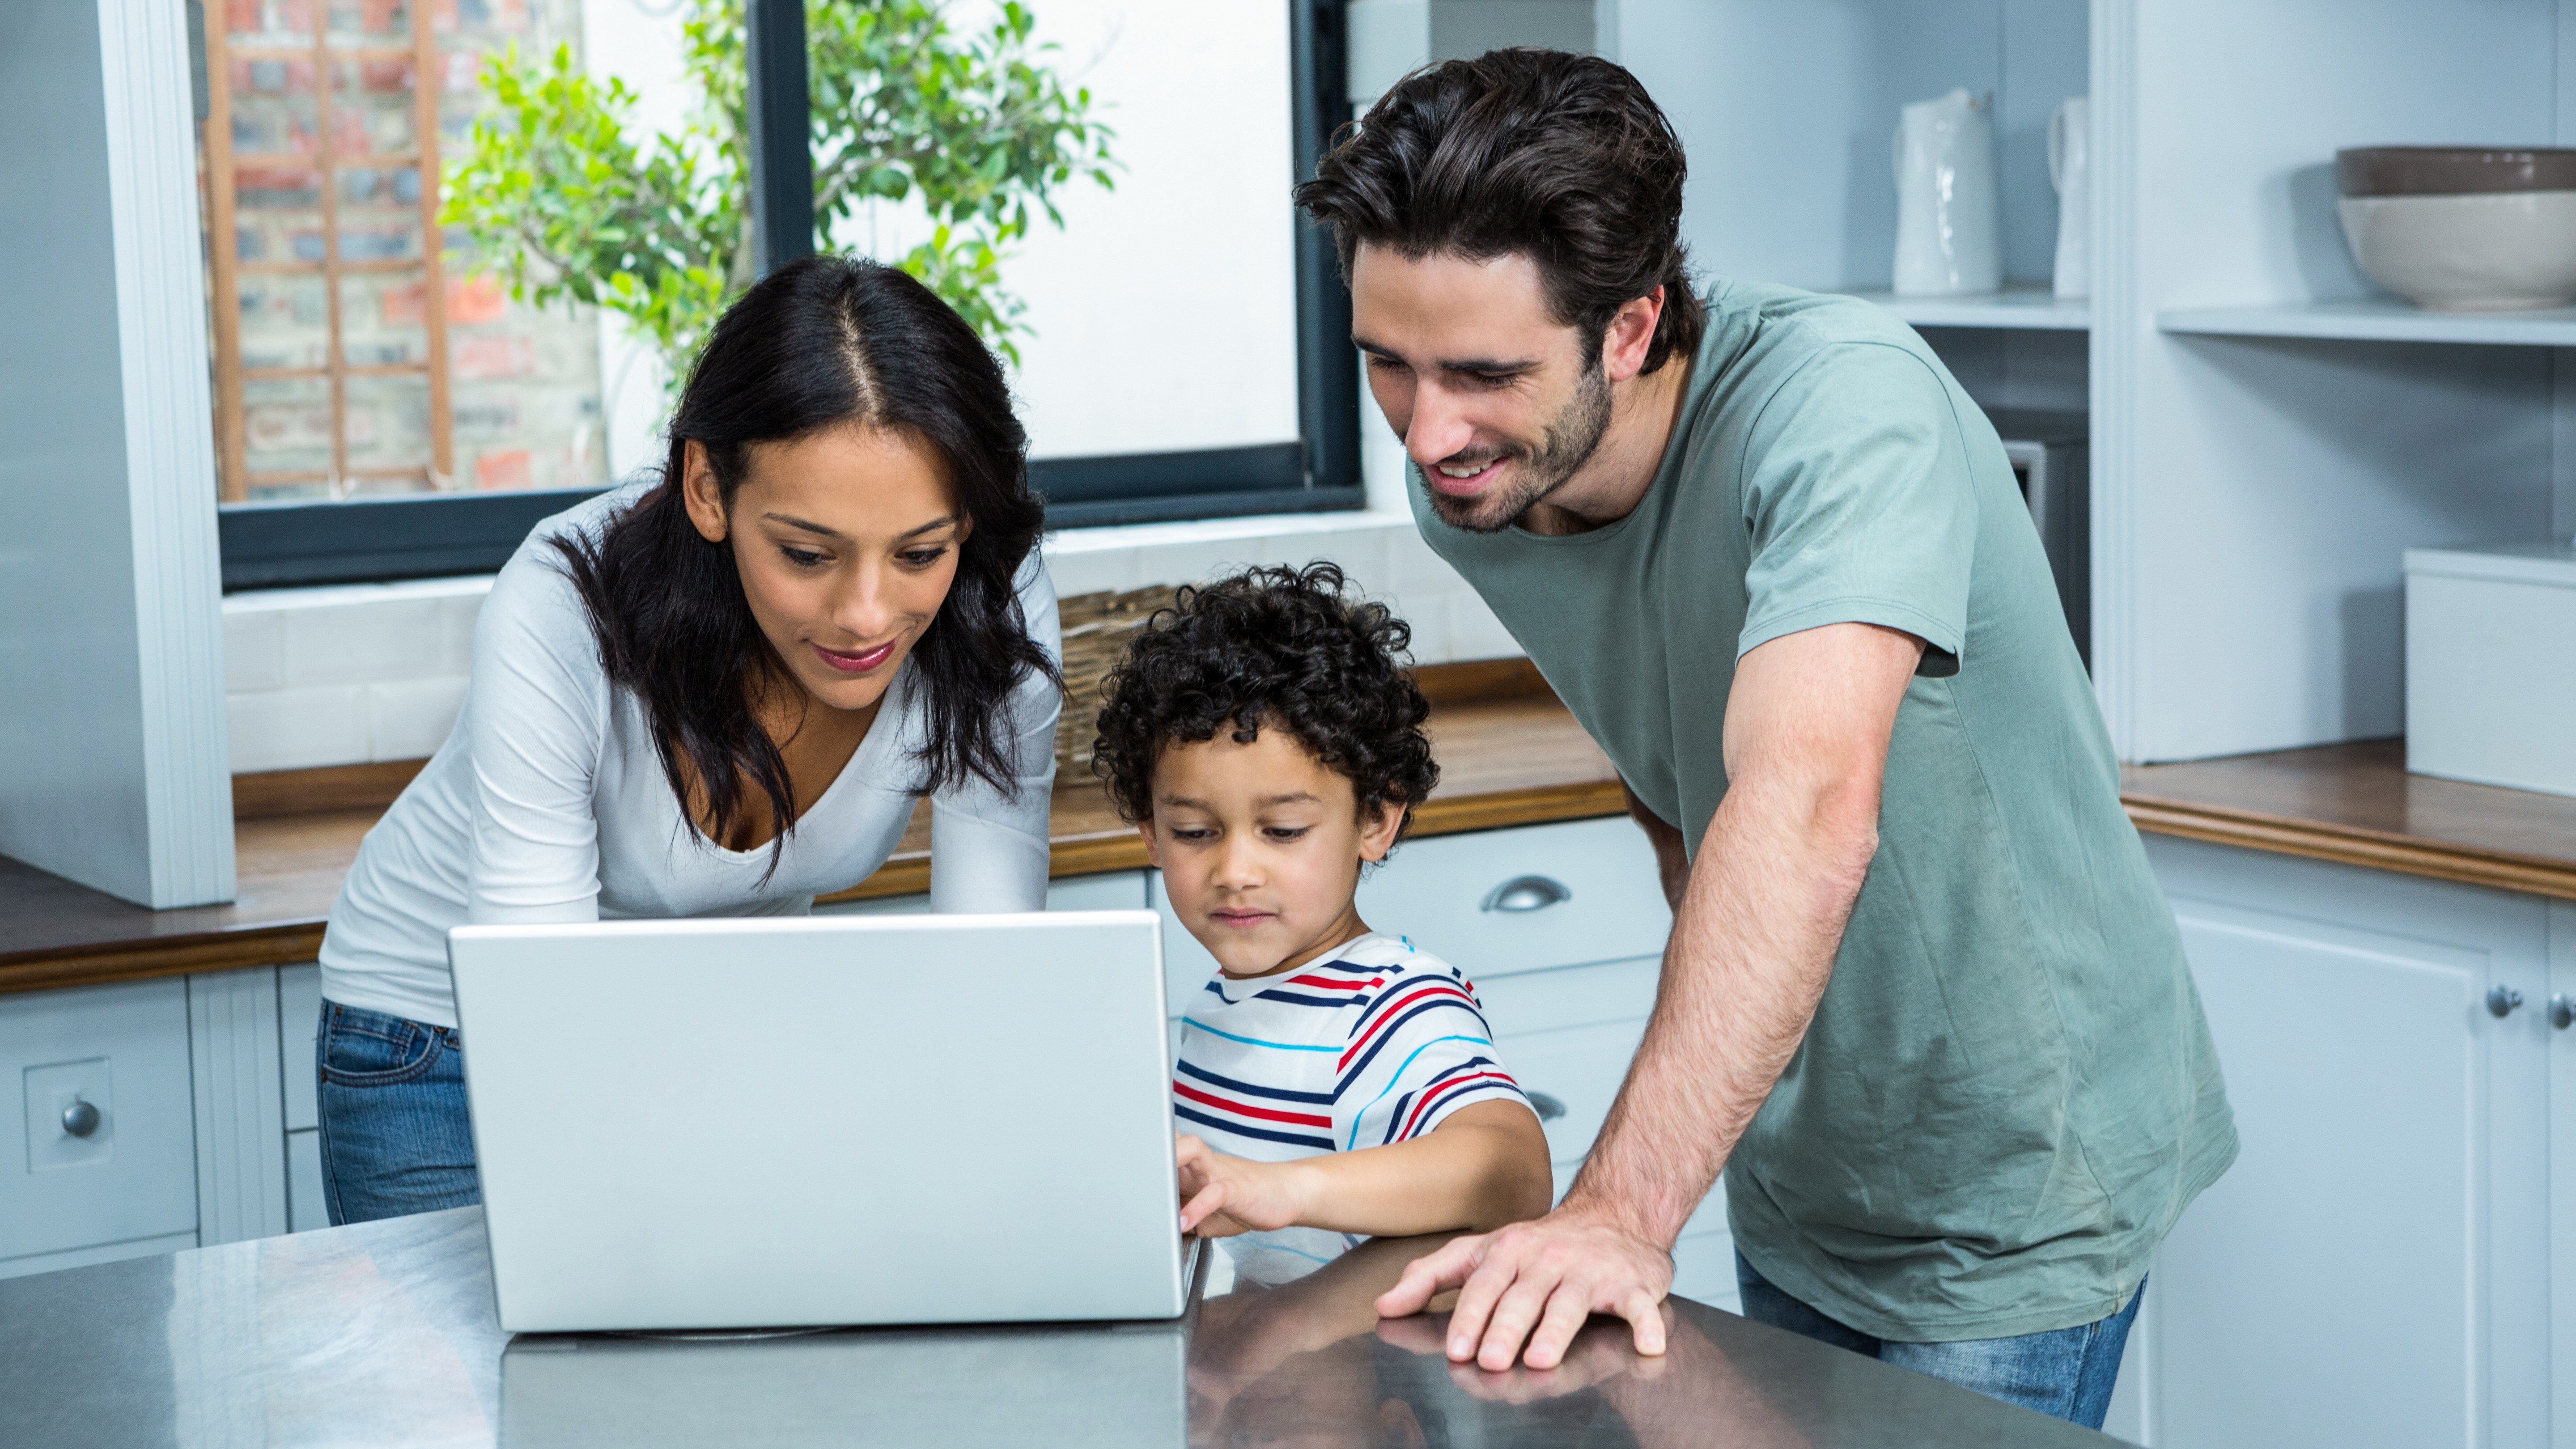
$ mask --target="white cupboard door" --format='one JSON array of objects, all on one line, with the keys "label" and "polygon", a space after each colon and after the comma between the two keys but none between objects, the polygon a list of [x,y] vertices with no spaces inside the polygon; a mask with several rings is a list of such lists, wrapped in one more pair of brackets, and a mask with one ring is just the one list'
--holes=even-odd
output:
[{"label": "white cupboard door", "polygon": [[2540,1125],[2541,1013],[2526,1005],[2495,1017],[2486,998],[2496,988],[2531,994],[2542,984],[2537,901],[2207,847],[2158,842],[2156,853],[2218,1048],[2243,1145],[2237,1163],[2186,1212],[2154,1263],[2147,1438],[2156,1446],[2390,1445],[2409,1449],[2535,1442],[2546,1416],[2546,1364],[2527,1341],[2547,1329],[2526,1309],[2546,1251],[2545,1146]]},{"label": "white cupboard door", "polygon": [[2541,1013],[2549,1029],[2550,1131],[2550,1249],[2552,1416],[2552,1443],[2556,1449],[2576,1449],[2576,902],[2555,901],[2549,905],[2550,998]]},{"label": "white cupboard door", "polygon": [[179,1234],[193,1247],[198,1211],[187,987],[179,977],[0,997],[0,1167],[0,1275],[73,1265],[71,1260],[49,1255],[122,1243],[139,1252],[166,1252]]}]

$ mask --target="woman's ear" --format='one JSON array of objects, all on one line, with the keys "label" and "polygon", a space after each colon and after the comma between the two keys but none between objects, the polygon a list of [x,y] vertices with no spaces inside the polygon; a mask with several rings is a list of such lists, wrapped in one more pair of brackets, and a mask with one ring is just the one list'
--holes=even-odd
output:
[{"label": "woman's ear", "polygon": [[1370,863],[1381,862],[1391,849],[1405,819],[1406,803],[1398,798],[1380,802],[1373,812],[1364,811],[1361,820],[1360,847],[1363,860]]},{"label": "woman's ear", "polygon": [[714,543],[723,543],[729,535],[729,524],[721,490],[705,446],[695,439],[684,443],[684,469],[681,485],[684,503],[691,521],[703,537]]}]

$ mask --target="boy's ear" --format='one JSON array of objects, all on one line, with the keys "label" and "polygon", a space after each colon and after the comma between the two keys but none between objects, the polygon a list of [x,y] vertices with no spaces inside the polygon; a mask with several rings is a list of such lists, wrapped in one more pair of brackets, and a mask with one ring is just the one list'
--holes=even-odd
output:
[{"label": "boy's ear", "polygon": [[1150,864],[1159,871],[1162,867],[1158,839],[1153,822],[1150,818],[1137,824],[1137,828],[1143,841]]},{"label": "boy's ear", "polygon": [[1399,799],[1390,799],[1379,804],[1373,812],[1364,811],[1361,820],[1360,847],[1363,860],[1370,863],[1382,861],[1392,847],[1405,817],[1407,803]]}]

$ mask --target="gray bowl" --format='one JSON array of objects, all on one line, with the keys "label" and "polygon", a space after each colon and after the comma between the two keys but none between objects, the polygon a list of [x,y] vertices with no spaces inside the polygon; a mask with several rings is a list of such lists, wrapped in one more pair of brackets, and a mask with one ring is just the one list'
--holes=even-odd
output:
[{"label": "gray bowl", "polygon": [[2342,149],[2335,154],[2339,195],[2350,197],[2489,194],[2519,192],[2576,190],[2576,148],[2437,146],[2384,146]]}]

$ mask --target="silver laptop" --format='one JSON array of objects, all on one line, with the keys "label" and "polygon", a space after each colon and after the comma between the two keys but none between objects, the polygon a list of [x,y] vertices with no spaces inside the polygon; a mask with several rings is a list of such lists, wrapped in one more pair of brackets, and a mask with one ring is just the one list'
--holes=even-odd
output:
[{"label": "silver laptop", "polygon": [[1185,1309],[1158,918],[1145,910],[996,916],[873,916],[457,927],[449,945],[500,1324],[508,1332],[1174,1318]]}]

